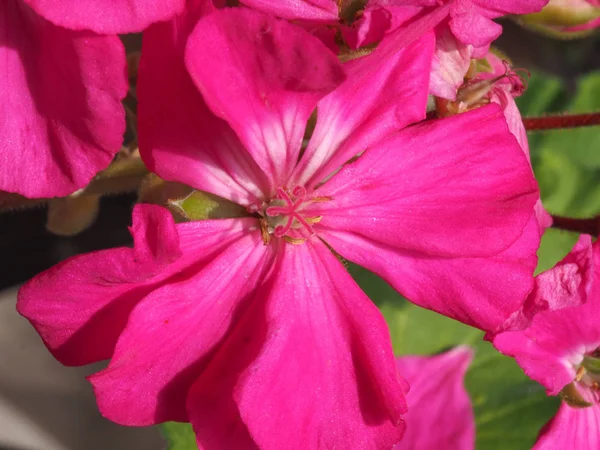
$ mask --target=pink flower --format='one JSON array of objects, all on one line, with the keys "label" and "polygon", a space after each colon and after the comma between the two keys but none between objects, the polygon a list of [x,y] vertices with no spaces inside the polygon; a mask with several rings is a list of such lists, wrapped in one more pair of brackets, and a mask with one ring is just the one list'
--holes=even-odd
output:
[{"label": "pink flower", "polygon": [[[527,161],[495,105],[450,119],[411,125],[425,118],[428,73],[434,44],[429,33],[405,49],[377,48],[389,55],[379,67],[359,59],[346,64],[347,79],[337,58],[318,40],[299,27],[247,9],[227,9],[204,16],[188,38],[197,18],[213,8],[197,1],[185,15],[170,23],[156,24],[146,31],[138,84],[140,145],[146,163],[165,179],[178,180],[244,206],[249,217],[174,224],[166,209],[138,205],[133,218],[134,249],[121,248],[73,258],[33,279],[20,290],[18,310],[33,323],[52,353],[65,364],[83,364],[110,358],[108,368],[90,377],[102,414],[118,423],[143,426],[169,420],[192,422],[200,448],[334,448],[352,442],[357,448],[387,448],[402,438],[406,385],[397,373],[385,321],[330,249],[378,273],[418,303],[484,329],[494,329],[516,310],[529,290],[539,231],[529,226],[538,191]],[[307,147],[301,149],[306,123],[317,106],[318,120]]]},{"label": "pink flower", "polygon": [[85,186],[96,173],[108,166],[121,146],[125,127],[125,114],[120,102],[127,93],[126,63],[123,45],[117,36],[100,36],[89,30],[101,33],[122,33],[140,31],[151,22],[170,18],[184,7],[184,0],[167,0],[158,2],[119,0],[104,1],[52,0],[5,0],[0,11],[0,76],[3,82],[0,88],[0,102],[3,106],[3,118],[0,122],[0,190],[18,193],[30,197],[50,197],[67,195]]},{"label": "pink flower", "polygon": [[473,352],[469,347],[461,346],[439,355],[430,357],[416,356],[405,356],[397,359],[397,367],[411,386],[407,395],[408,411],[404,417],[406,422],[406,431],[402,441],[395,446],[393,450],[435,450],[439,449],[454,450],[473,450],[475,446],[475,424],[473,411],[469,396],[464,387],[464,378],[468,367],[473,357]]},{"label": "pink flower", "polygon": [[564,448],[595,449],[599,445],[600,407],[600,326],[598,320],[600,313],[600,286],[599,282],[600,247],[598,243],[592,244],[589,236],[582,236],[573,251],[556,267],[538,277],[535,295],[525,304],[524,313],[533,317],[530,325],[524,329],[517,327],[496,336],[493,340],[494,346],[503,353],[514,357],[527,375],[545,386],[549,395],[561,394],[564,401],[557,414],[542,431],[535,449],[560,449]]},{"label": "pink flower", "polygon": [[118,34],[140,32],[152,23],[169,19],[182,12],[185,5],[185,0],[162,0],[158,1],[138,0],[22,0],[40,15],[56,25],[74,30],[90,30],[102,34]]},{"label": "pink flower", "polygon": [[100,36],[88,31],[70,31],[57,26],[38,15],[22,0],[5,0],[0,11],[0,58],[3,62],[0,66],[0,104],[4,105],[0,125],[0,190],[19,193],[29,197],[47,197],[67,195],[87,184],[96,173],[107,166],[120,148],[125,127],[125,116],[120,102],[127,94],[126,64],[123,46],[117,36]]}]

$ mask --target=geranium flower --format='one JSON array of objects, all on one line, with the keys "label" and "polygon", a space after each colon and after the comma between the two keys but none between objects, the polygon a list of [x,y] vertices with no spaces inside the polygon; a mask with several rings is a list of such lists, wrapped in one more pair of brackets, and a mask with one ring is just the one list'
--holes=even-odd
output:
[{"label": "geranium flower", "polygon": [[401,442],[394,446],[394,450],[433,450],[437,449],[456,450],[473,450],[475,446],[475,422],[473,410],[469,396],[464,387],[464,380],[467,369],[473,358],[473,352],[468,346],[459,346],[447,352],[433,356],[404,356],[397,359],[397,365],[400,372],[410,384],[410,389],[407,395],[408,411],[404,417],[406,422],[406,432]]},{"label": "geranium flower", "polygon": [[[318,40],[299,27],[248,9],[236,8],[214,12],[201,19],[188,39],[197,17],[212,9],[207,3],[194,2],[187,14],[170,23],[156,24],[146,31],[138,84],[140,148],[149,167],[164,178],[182,182],[240,205],[248,217],[189,222],[175,226],[166,209],[139,205],[134,212],[134,249],[123,248],[78,256],[36,277],[20,290],[18,310],[32,322],[53,354],[65,364],[83,364],[110,358],[108,368],[90,377],[103,415],[126,425],[147,425],[169,420],[192,422],[200,448],[333,448],[353,443],[356,447],[390,447],[402,438],[406,385],[397,373],[385,321],[347,272],[334,251],[380,274],[420,304],[477,326],[494,329],[518,308],[529,289],[538,233],[529,226],[538,191],[528,163],[497,107],[483,108],[457,117],[405,127],[424,119],[433,42],[430,34],[404,49],[377,48],[390,55],[380,67],[357,59],[345,65],[347,80],[338,59]],[[317,122],[307,147],[301,148],[307,120],[317,106]]]},{"label": "geranium flower", "polygon": [[121,146],[125,129],[125,114],[120,101],[127,95],[126,61],[123,45],[117,36],[100,36],[89,30],[107,33],[140,31],[152,21],[170,18],[183,7],[183,0],[173,0],[156,2],[116,0],[112,1],[36,0],[5,0],[0,12],[0,76],[3,81],[0,87],[0,102],[3,106],[3,117],[0,121],[0,190],[18,193],[30,197],[50,197],[67,195],[85,186],[96,173],[108,166]]},{"label": "geranium flower", "polygon": [[18,193],[30,197],[47,197],[67,195],[84,186],[100,170],[106,167],[120,148],[125,127],[125,117],[121,102],[127,92],[125,51],[117,36],[101,36],[85,31],[70,31],[57,26],[38,15],[22,0],[5,0],[0,11],[0,77],[3,81],[0,87],[0,103],[4,106],[0,124],[0,190]]},{"label": "geranium flower", "polygon": [[600,314],[600,289],[599,280],[600,248],[598,243],[592,244],[589,236],[582,236],[573,251],[555,268],[539,276],[535,295],[524,305],[524,313],[534,317],[527,328],[507,331],[496,336],[493,340],[494,346],[503,353],[514,357],[528,376],[545,386],[549,395],[561,395],[563,402],[556,416],[544,427],[534,449],[557,449],[561,448],[588,449],[597,448],[599,443],[600,405],[600,327],[598,321]]}]

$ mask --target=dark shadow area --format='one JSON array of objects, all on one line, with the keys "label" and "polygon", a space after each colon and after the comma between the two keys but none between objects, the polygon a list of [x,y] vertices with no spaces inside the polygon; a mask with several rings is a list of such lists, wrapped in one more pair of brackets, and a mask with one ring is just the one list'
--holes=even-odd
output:
[{"label": "dark shadow area", "polygon": [[134,195],[119,196],[102,198],[100,205],[100,214],[92,227],[78,235],[73,237],[63,237],[54,235],[45,230],[46,208],[14,211],[0,214],[0,290],[25,281],[44,270],[71,256],[96,250],[133,244],[127,227],[131,224],[131,212],[135,199]]}]

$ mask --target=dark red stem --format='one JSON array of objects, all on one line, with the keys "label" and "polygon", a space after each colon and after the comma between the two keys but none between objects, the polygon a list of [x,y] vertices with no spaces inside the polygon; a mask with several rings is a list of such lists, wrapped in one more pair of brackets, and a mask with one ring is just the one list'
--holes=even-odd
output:
[{"label": "dark red stem", "polygon": [[552,216],[553,220],[552,227],[555,228],[580,233],[589,234],[597,238],[600,234],[600,216],[586,219],[579,219],[556,216]]},{"label": "dark red stem", "polygon": [[594,112],[596,113],[576,114],[551,115],[540,117],[523,118],[523,122],[527,131],[561,129],[582,127],[600,125],[600,112]]}]

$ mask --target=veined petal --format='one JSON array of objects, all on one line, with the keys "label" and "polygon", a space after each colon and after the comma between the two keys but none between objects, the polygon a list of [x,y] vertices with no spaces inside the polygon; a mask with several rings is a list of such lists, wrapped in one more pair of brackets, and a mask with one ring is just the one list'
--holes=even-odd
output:
[{"label": "veined petal", "polygon": [[409,409],[405,417],[406,425],[406,432],[402,439],[393,449],[398,450],[431,450],[435,449],[456,450],[473,450],[475,443],[475,421],[472,405],[464,386],[464,380],[467,369],[473,358],[473,352],[469,347],[461,346],[439,355],[429,357],[423,356],[404,356],[397,359],[397,365],[400,372],[411,385],[407,398]]},{"label": "veined petal", "polygon": [[452,100],[456,98],[457,89],[463,84],[465,75],[469,68],[473,51],[473,46],[466,45],[456,39],[447,25],[441,25],[436,28],[436,43],[431,72],[431,76],[429,88],[431,94],[440,97]]},{"label": "veined petal", "polygon": [[89,32],[74,32],[56,26],[39,16],[20,0],[5,0],[0,8],[0,77],[3,81],[0,87],[0,103],[3,107],[0,122],[0,190],[18,193],[30,197],[50,197],[67,195],[86,185],[95,174],[106,167],[120,148],[125,127],[125,115],[121,103],[127,92],[128,87],[125,73],[126,61],[123,46],[117,37],[102,37]]},{"label": "veined petal", "polygon": [[143,33],[143,50],[140,62],[137,89],[139,102],[138,109],[138,124],[141,155],[149,169],[168,180],[178,181],[244,205],[253,203],[266,196],[268,185],[264,174],[241,144],[233,131],[226,122],[218,118],[211,112],[190,77],[184,65],[184,52],[187,39],[198,19],[215,10],[208,0],[189,1],[184,14],[168,23],[155,24]]},{"label": "veined petal", "polygon": [[[132,232],[135,243],[134,248],[120,248],[100,251],[71,258],[42,273],[25,284],[19,291],[17,306],[18,311],[32,323],[53,355],[65,365],[82,365],[110,358],[116,343],[125,326],[131,311],[141,300],[172,276],[179,273],[191,264],[210,258],[233,239],[237,238],[246,230],[240,225],[224,228],[225,221],[209,221],[181,224],[176,228],[169,210],[156,206],[140,205],[134,209]],[[181,249],[184,245],[191,253],[182,254]]]},{"label": "veined petal", "polygon": [[241,0],[242,3],[254,9],[259,10],[289,20],[305,20],[313,22],[317,22],[334,23],[338,22],[338,7],[335,0],[280,0],[276,1],[268,0]]},{"label": "veined petal", "polygon": [[248,151],[267,175],[271,184],[271,195],[288,180],[292,170],[297,162],[307,121],[320,99],[344,80],[344,73],[340,63],[321,41],[299,27],[252,10],[237,8],[214,12],[200,21],[188,41],[186,53],[186,66],[211,109],[231,125]]},{"label": "veined petal", "polygon": [[522,233],[539,195],[531,169],[520,147],[508,130],[500,108],[496,105],[492,105],[446,119],[427,122],[407,128],[366,151],[357,161],[349,164],[317,190],[315,195],[330,197],[334,200],[313,206],[310,213],[323,216],[321,224],[327,228],[356,234],[388,247],[404,251],[418,251],[430,256],[459,257],[474,257],[493,256],[509,247]]},{"label": "veined petal", "polygon": [[433,33],[427,33],[420,39],[404,48],[392,48],[393,40],[384,40],[374,52],[367,56],[350,61],[346,65],[348,77],[342,85],[318,103],[317,123],[307,149],[294,174],[295,184],[315,186],[350,159],[396,131],[425,118],[428,91],[427,87],[434,46]]},{"label": "veined petal", "polygon": [[516,313],[533,287],[533,272],[537,263],[536,251],[539,246],[540,233],[534,216],[530,211],[530,220],[521,238],[506,250],[493,257],[481,258],[447,258],[391,248],[377,241],[360,235],[332,230],[317,230],[323,239],[345,258],[369,269],[382,277],[409,300],[418,305],[486,331],[493,332]]},{"label": "veined petal", "polygon": [[[574,380],[576,373],[576,368],[581,362],[586,353],[594,352],[600,345],[600,329],[597,318],[600,314],[600,289],[597,278],[597,261],[591,262],[583,240],[572,254],[567,256],[566,262],[541,275],[547,275],[537,281],[537,288],[534,299],[538,310],[533,317],[530,326],[526,329],[501,333],[494,337],[492,342],[499,351],[515,358],[526,374],[546,387],[548,395],[557,395],[563,387]],[[600,249],[597,243],[593,245],[593,257],[597,259]]]},{"label": "veined petal", "polygon": [[164,0],[158,1],[136,0],[25,0],[36,12],[57,25],[74,30],[90,30],[103,34],[119,34],[139,32],[152,23],[169,19],[181,12],[185,4],[185,0]]},{"label": "veined petal", "polygon": [[[236,437],[250,434],[260,449],[345,448],[349,445],[358,448],[389,448],[400,439],[404,427],[400,416],[406,411],[403,392],[405,388],[395,367],[387,328],[380,313],[350,277],[336,258],[319,240],[300,246],[284,245],[261,304],[237,330],[193,388],[188,405],[201,448],[235,448],[215,445],[216,440],[230,438],[231,429],[238,430]],[[217,405],[218,411],[230,419],[224,427],[223,415],[215,420],[212,405]],[[234,420],[237,405],[242,422]]]},{"label": "veined petal", "polygon": [[592,407],[580,408],[575,408],[570,406],[563,402],[554,418],[552,418],[541,431],[537,441],[531,450],[550,450],[565,449],[592,450],[600,448],[600,403],[594,402],[593,398],[585,399],[593,403]]},{"label": "veined petal", "polygon": [[[212,356],[252,300],[265,272],[271,265],[274,246],[264,246],[259,231],[256,229],[221,247],[211,260],[206,262],[189,277],[177,277],[159,286],[136,305],[130,315],[126,326],[120,336],[110,363],[106,369],[90,377],[100,410],[105,417],[123,425],[147,425],[168,421],[187,421],[186,400],[190,387],[210,363]],[[182,247],[182,251],[200,255],[211,248],[199,248]],[[235,221],[217,221],[227,228]],[[199,232],[195,238],[204,239]]]},{"label": "veined petal", "polygon": [[467,45],[472,45],[476,47],[481,47],[489,45],[492,41],[499,37],[502,31],[502,27],[490,19],[502,15],[501,13],[490,15],[491,11],[479,7],[470,0],[454,0],[453,6],[450,13],[451,18],[449,24],[454,35],[462,42]]}]

